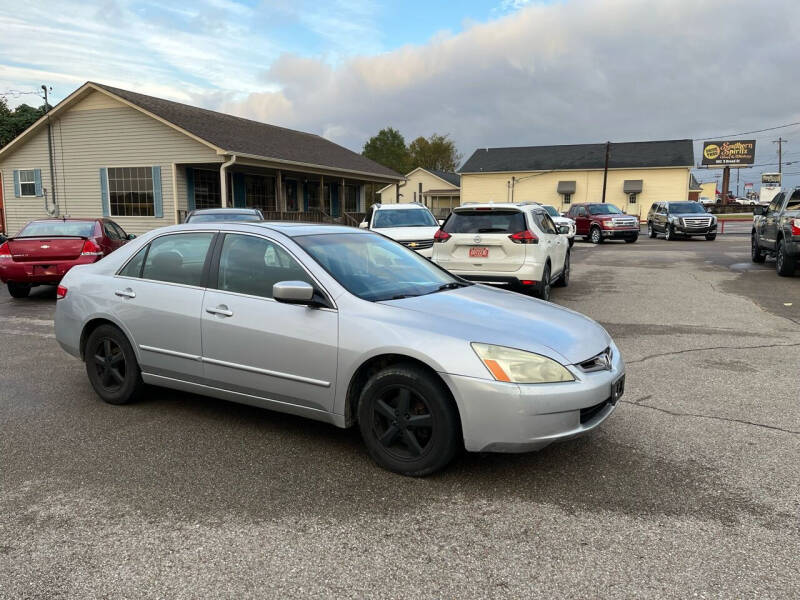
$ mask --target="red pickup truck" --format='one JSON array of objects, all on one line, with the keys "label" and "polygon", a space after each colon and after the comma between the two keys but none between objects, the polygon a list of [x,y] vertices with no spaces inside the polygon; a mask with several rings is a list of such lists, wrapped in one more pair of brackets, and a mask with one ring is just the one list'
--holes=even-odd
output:
[{"label": "red pickup truck", "polygon": [[581,203],[572,205],[566,216],[574,220],[576,224],[576,234],[588,239],[594,244],[598,244],[607,239],[623,239],[627,243],[633,243],[637,241],[639,235],[640,225],[637,217],[623,213],[616,205],[605,203]]},{"label": "red pickup truck", "polygon": [[108,219],[47,219],[28,222],[17,235],[0,244],[0,281],[7,284],[10,295],[15,298],[27,297],[32,287],[39,285],[57,285],[69,269],[76,265],[95,262],[123,245],[135,236],[126,234],[119,225]]}]

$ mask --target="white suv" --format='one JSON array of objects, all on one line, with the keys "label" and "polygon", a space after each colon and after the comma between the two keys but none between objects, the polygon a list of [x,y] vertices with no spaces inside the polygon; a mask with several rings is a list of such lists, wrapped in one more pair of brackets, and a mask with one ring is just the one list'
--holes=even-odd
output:
[{"label": "white suv", "polygon": [[534,203],[504,204],[469,204],[455,208],[435,236],[432,261],[445,269],[466,279],[482,283],[503,284],[530,291],[542,299],[549,300],[551,285],[568,286],[570,269],[570,252],[567,234],[569,229],[564,225],[559,229],[543,207]]},{"label": "white suv", "polygon": [[359,227],[372,230],[396,241],[426,257],[431,259],[434,234],[439,228],[439,223],[428,208],[418,203],[402,203],[389,205],[377,204],[371,206]]}]

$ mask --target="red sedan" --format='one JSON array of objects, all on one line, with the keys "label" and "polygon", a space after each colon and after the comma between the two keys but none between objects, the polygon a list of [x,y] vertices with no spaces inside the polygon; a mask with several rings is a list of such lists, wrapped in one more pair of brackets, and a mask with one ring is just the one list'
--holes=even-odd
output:
[{"label": "red sedan", "polygon": [[0,281],[7,284],[9,292],[14,299],[27,297],[32,287],[39,285],[57,285],[69,269],[76,265],[93,263],[122,246],[135,236],[126,234],[119,225],[108,219],[49,219],[32,221],[25,225],[18,235],[0,244]]}]

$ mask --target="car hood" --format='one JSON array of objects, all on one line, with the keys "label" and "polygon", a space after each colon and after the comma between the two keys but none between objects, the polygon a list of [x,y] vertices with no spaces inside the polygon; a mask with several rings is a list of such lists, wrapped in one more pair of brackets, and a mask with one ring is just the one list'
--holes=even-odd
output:
[{"label": "car hood", "polygon": [[423,314],[427,319],[418,315],[414,318],[421,327],[432,328],[449,335],[458,335],[471,342],[480,342],[506,346],[546,355],[567,364],[579,363],[598,354],[611,344],[612,340],[604,328],[590,318],[565,308],[513,292],[476,284],[467,287],[399,300],[387,301],[383,304]]},{"label": "car hood", "polygon": [[429,227],[408,227],[386,228],[379,228],[371,230],[397,241],[420,240],[432,240],[436,231],[440,228],[436,226]]},{"label": "car hood", "polygon": [[681,218],[690,217],[688,218],[697,217],[703,217],[707,216],[709,217],[713,217],[715,216],[709,213],[670,213],[671,217]]},{"label": "car hood", "polygon": [[570,218],[566,217],[558,216],[560,217],[551,217],[554,223],[559,224],[565,224],[569,225],[575,222],[574,221],[574,220]]}]

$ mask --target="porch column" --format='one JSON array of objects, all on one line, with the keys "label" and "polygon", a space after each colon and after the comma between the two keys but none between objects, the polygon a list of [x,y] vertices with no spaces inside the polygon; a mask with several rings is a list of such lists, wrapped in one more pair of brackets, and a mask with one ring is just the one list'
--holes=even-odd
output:
[{"label": "porch column", "polygon": [[284,208],[283,195],[282,176],[282,172],[278,169],[276,176],[276,207],[279,212],[283,212],[285,207]]},{"label": "porch column", "polygon": [[358,204],[357,212],[366,212],[366,183],[362,183],[359,187],[359,191]]},{"label": "porch column", "polygon": [[324,176],[320,175],[319,191],[318,202],[319,208],[325,213],[324,190]]},{"label": "porch column", "polygon": [[340,216],[343,216],[346,211],[346,197],[345,180],[343,177],[341,180],[341,184],[339,196],[339,209]]}]

